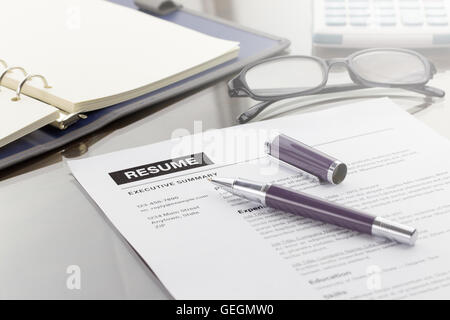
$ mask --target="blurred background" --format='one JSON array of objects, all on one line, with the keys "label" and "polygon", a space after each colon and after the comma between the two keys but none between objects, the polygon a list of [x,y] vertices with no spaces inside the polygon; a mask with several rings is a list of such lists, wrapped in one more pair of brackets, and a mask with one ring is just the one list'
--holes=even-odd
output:
[{"label": "blurred background", "polygon": [[305,36],[305,31],[310,32],[313,20],[312,11],[312,0],[226,0],[183,0],[178,2],[187,8],[203,12],[236,22],[244,26],[286,38],[292,41],[291,48],[291,53],[302,54],[311,54],[311,37]]}]

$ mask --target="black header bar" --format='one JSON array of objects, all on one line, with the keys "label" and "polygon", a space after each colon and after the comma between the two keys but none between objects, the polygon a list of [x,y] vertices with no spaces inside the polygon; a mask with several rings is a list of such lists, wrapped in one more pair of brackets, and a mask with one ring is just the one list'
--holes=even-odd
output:
[{"label": "black header bar", "polygon": [[111,177],[116,183],[117,185],[121,185],[165,175],[210,165],[214,164],[203,152],[191,155],[148,164],[115,172],[109,173]]}]

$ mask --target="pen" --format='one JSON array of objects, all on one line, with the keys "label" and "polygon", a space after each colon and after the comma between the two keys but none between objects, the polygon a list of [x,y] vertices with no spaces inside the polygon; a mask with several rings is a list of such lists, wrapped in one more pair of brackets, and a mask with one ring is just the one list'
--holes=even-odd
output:
[{"label": "pen", "polygon": [[258,202],[265,206],[332,224],[352,230],[371,235],[387,238],[404,244],[413,245],[417,239],[418,231],[414,228],[391,221],[378,216],[374,216],[313,196],[277,185],[273,184],[260,183],[241,179],[219,178],[209,179],[214,184],[228,191],[233,194],[251,201]]}]

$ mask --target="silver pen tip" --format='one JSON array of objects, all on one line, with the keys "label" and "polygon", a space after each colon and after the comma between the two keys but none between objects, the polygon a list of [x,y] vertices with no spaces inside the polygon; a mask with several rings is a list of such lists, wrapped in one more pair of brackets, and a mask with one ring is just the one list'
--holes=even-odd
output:
[{"label": "silver pen tip", "polygon": [[406,226],[389,220],[381,217],[376,217],[373,223],[372,228],[372,234],[376,236],[380,236],[408,245],[413,246],[417,240],[418,236],[418,230],[412,227]]},{"label": "silver pen tip", "polygon": [[225,178],[210,178],[209,181],[220,187],[225,188],[233,188],[234,183],[235,181],[235,179]]},{"label": "silver pen tip", "polygon": [[411,236],[410,240],[408,244],[412,246],[416,244],[415,243],[418,237],[418,230],[416,229],[415,228]]}]

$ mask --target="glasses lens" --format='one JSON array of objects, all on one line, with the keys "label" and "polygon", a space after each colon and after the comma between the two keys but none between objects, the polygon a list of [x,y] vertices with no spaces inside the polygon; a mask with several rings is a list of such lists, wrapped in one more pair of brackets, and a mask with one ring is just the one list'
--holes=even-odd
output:
[{"label": "glasses lens", "polygon": [[380,50],[361,54],[354,57],[351,63],[354,71],[365,80],[382,84],[406,85],[423,83],[429,80],[429,74],[427,74],[427,67],[424,61],[415,55],[404,52],[400,52],[385,50],[387,51]]},{"label": "glasses lens", "polygon": [[269,61],[257,65],[247,71],[246,76],[246,81],[249,88],[254,94],[261,96],[280,96],[297,93],[316,88],[323,82],[324,74],[322,64],[315,60],[301,57],[288,57]]}]

